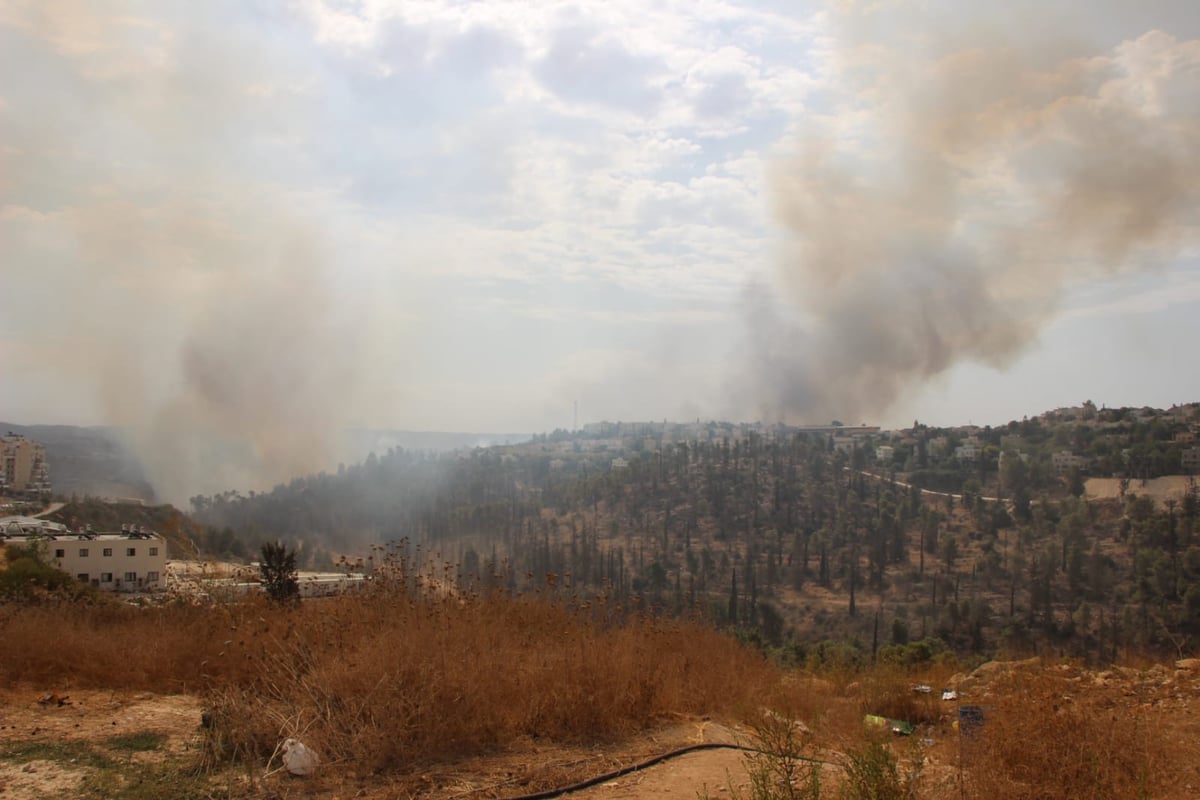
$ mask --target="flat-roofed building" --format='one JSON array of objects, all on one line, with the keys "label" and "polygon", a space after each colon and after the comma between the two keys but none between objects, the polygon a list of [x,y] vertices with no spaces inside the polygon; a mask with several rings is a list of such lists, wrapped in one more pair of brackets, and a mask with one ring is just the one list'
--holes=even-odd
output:
[{"label": "flat-roofed building", "polygon": [[101,590],[128,592],[154,591],[165,588],[167,549],[165,539],[158,534],[129,529],[114,533],[67,532],[63,526],[48,522],[45,526],[29,524],[29,518],[0,519],[0,545],[36,545],[46,562]]},{"label": "flat-roofed building", "polygon": [[979,441],[972,437],[967,439],[959,446],[955,448],[954,454],[956,459],[961,462],[966,462],[973,463],[979,460],[982,450]]},{"label": "flat-roofed building", "polygon": [[1052,464],[1057,473],[1064,474],[1068,472],[1072,469],[1078,469],[1083,470],[1088,466],[1089,460],[1087,457],[1076,454],[1068,450],[1062,450],[1052,454],[1051,458]]}]

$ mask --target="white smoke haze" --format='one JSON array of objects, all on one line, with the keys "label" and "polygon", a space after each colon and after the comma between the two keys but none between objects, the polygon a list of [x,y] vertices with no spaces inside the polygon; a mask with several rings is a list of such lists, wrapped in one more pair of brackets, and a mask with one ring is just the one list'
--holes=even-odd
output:
[{"label": "white smoke haze", "polygon": [[1085,281],[1163,267],[1182,251],[1198,244],[1200,199],[1200,40],[1182,41],[1155,29],[1106,50],[1088,53],[1078,40],[1055,40],[1048,15],[1027,14],[1019,24],[988,29],[973,25],[952,35],[922,28],[921,14],[891,15],[887,26],[871,11],[850,11],[835,21],[837,43],[830,114],[805,120],[772,174],[775,214],[789,236],[777,273],[778,297],[765,287],[751,289],[746,305],[751,331],[748,359],[762,417],[792,421],[873,418],[962,361],[1006,368],[1032,346],[1069,288]]},{"label": "white smoke haze", "polygon": [[[133,19],[145,8],[135,3],[104,6],[82,3],[11,3],[4,12],[7,25],[49,44],[49,52],[9,53],[10,64],[32,71],[58,69],[55,92],[73,86],[79,97],[27,101],[41,113],[7,116],[16,126],[5,130],[0,228],[7,252],[6,287],[32,299],[27,326],[48,329],[36,349],[17,358],[14,371],[51,363],[66,391],[86,395],[100,420],[126,428],[159,498],[183,504],[192,493],[267,487],[295,475],[337,464],[340,431],[356,420],[355,404],[367,386],[369,309],[350,306],[339,292],[320,197],[243,177],[261,142],[285,136],[297,121],[291,99],[305,75],[281,53],[210,21],[201,5],[179,4],[168,10],[188,19],[183,27],[159,28]],[[137,147],[109,148],[117,139],[137,142]],[[227,133],[236,127],[245,138],[236,141]]]}]

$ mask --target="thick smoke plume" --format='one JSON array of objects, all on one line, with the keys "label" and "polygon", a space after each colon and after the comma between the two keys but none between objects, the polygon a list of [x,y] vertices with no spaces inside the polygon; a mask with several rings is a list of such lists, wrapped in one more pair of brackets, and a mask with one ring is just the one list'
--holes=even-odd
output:
[{"label": "thick smoke plume", "polygon": [[1024,40],[976,28],[936,37],[902,20],[886,39],[876,33],[886,27],[868,14],[838,21],[833,89],[801,127],[789,157],[778,163],[772,175],[776,216],[790,237],[781,259],[778,299],[764,286],[749,292],[754,377],[764,417],[795,421],[876,417],[908,393],[963,361],[1005,368],[1028,349],[1055,313],[1064,290],[1086,281],[1164,266],[1197,241],[1200,182],[1200,40],[1180,41],[1157,29],[1098,51],[1074,41],[1046,41],[1044,21],[1032,17],[1013,27],[1028,32]]},{"label": "thick smoke plume", "polygon": [[0,106],[0,237],[5,243],[4,291],[18,301],[4,305],[13,329],[44,332],[27,350],[0,351],[13,376],[53,373],[60,390],[46,395],[47,412],[96,419],[126,428],[159,498],[183,504],[193,494],[235,489],[263,489],[297,474],[336,465],[341,430],[354,421],[355,405],[368,380],[370,303],[355,303],[332,266],[347,255],[333,252],[325,232],[336,227],[327,202],[303,186],[304,162],[261,162],[303,124],[292,103],[309,77],[264,30],[237,30],[208,17],[203,4],[180,3],[170,11],[186,24],[167,26],[154,22],[166,5],[16,2],[0,11],[0,72],[33,77],[25,84],[6,87],[7,108]]}]

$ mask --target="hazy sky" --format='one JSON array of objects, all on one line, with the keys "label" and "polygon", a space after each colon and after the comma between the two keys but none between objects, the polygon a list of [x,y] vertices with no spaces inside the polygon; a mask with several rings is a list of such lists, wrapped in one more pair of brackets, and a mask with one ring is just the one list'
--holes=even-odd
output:
[{"label": "hazy sky", "polygon": [[1200,400],[1200,374],[1191,355],[1200,332],[1197,172],[1200,114],[1200,14],[1193,1],[1013,3],[983,13],[962,2],[616,2],[577,4],[513,2],[0,0],[0,419],[131,426],[167,459],[191,459],[213,436],[253,440],[254,457],[283,471],[309,467],[327,455],[319,430],[346,426],[537,432],[588,420],[710,417],[804,421],[999,423],[1062,404],[1159,405]]}]

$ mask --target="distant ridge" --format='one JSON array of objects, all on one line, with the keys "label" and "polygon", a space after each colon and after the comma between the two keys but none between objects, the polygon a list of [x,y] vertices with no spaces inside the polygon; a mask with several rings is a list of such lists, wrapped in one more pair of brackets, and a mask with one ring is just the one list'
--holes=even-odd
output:
[{"label": "distant ridge", "polygon": [[[108,426],[28,425],[0,422],[0,434],[12,432],[42,443],[46,448],[54,494],[130,499],[153,503],[158,499],[132,446],[122,429]],[[382,454],[393,448],[436,453],[524,442],[532,438],[531,434],[511,433],[433,432],[380,429],[355,429],[344,432],[340,456],[347,464],[364,461],[371,452]]]},{"label": "distant ridge", "polygon": [[362,461],[372,452],[381,454],[394,447],[417,451],[440,452],[520,443],[529,441],[533,435],[526,433],[484,433],[417,431],[378,429],[353,429],[345,432],[344,439],[347,460],[351,462]]},{"label": "distant ridge", "polygon": [[0,433],[14,432],[45,445],[53,493],[60,495],[69,495],[127,498],[153,502],[156,498],[140,464],[121,429],[110,427],[84,427],[65,425],[21,425],[0,421]]}]

